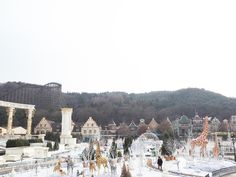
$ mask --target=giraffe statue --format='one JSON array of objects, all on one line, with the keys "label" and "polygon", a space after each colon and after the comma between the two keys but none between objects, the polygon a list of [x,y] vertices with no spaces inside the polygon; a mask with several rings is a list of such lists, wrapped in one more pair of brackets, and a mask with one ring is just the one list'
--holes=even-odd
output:
[{"label": "giraffe statue", "polygon": [[190,155],[193,155],[194,150],[195,146],[200,146],[200,156],[203,156],[203,158],[206,154],[206,147],[208,143],[207,137],[208,135],[208,117],[207,115],[204,119],[204,123],[202,133],[196,138],[191,140],[190,147],[191,145],[190,150]]},{"label": "giraffe statue", "polygon": [[218,158],[219,154],[219,146],[218,142],[217,133],[215,133],[215,144],[213,150],[213,156],[216,158]]},{"label": "giraffe statue", "polygon": [[104,157],[102,157],[100,147],[99,141],[96,141],[96,146],[97,144],[96,151],[96,162],[98,169],[98,174],[100,171],[101,165],[103,165],[104,169],[107,168],[108,168],[108,162],[106,158]]}]

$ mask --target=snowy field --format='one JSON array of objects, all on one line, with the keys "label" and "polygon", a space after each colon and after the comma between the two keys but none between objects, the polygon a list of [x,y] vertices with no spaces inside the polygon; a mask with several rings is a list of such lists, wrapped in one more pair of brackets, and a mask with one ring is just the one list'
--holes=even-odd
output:
[{"label": "snowy field", "polygon": [[[177,161],[164,161],[163,172],[154,169],[148,168],[143,161],[143,165],[138,157],[127,162],[126,163],[129,167],[132,177],[137,177],[141,176],[146,177],[153,177],[157,176],[164,177],[170,176],[169,177],[185,176],[186,177],[191,174],[193,176],[205,176],[211,172],[218,169],[236,165],[233,161],[215,160],[198,160],[188,161],[183,158],[179,158],[180,161],[178,169]],[[8,175],[4,175],[4,177],[31,177],[35,176],[42,177],[58,177],[62,176],[56,173],[53,173],[53,166],[52,166],[48,168],[38,168],[38,173],[37,175],[35,169],[27,171],[18,172],[14,172]],[[97,170],[93,175],[96,177],[120,177],[121,171],[123,165],[123,161],[117,164],[117,174],[115,175],[111,174],[110,170],[105,173],[103,167],[101,170],[99,175]],[[68,175],[64,175],[64,177],[76,177],[76,170],[82,171],[83,169],[86,177],[91,177],[91,175],[88,168],[82,168],[82,162],[76,163],[72,175],[72,173]],[[65,163],[62,163],[62,168],[64,172],[67,172]],[[155,160],[154,163],[155,166]]]},{"label": "snowy field", "polygon": [[[236,166],[235,162],[227,160],[218,160],[206,158],[205,159],[197,158],[192,158],[184,156],[178,156],[177,160],[171,161],[164,161],[163,166],[163,171],[155,170],[157,169],[146,167],[146,158],[142,159],[138,157],[133,157],[129,160],[125,162],[129,169],[131,173],[132,177],[141,177],[139,176],[148,177],[175,177],[180,176],[185,177],[190,176],[199,176],[197,177],[205,176],[213,171],[232,166]],[[57,173],[53,172],[54,165],[49,167],[43,167],[45,168],[38,167],[38,171],[37,175],[35,169],[24,171],[23,169],[16,172],[13,171],[11,174],[0,176],[1,177],[32,177],[36,176],[41,177],[62,177]],[[66,158],[69,154],[73,158],[75,163],[74,168],[72,173],[68,175],[64,175],[64,177],[76,177],[77,175],[76,173],[78,169],[81,173],[82,169],[85,173],[85,177],[91,177],[91,175],[88,168],[83,168],[81,160],[77,160],[82,151],[87,145],[84,145],[78,149],[69,151],[68,153],[59,155],[60,159]],[[105,173],[103,168],[101,169],[98,175],[98,170],[94,172],[94,177],[120,177],[122,167],[124,162],[122,158],[121,162],[117,163],[117,171],[116,175],[111,173],[110,168],[108,168]],[[62,164],[62,170],[67,173],[66,165],[65,161]],[[153,163],[153,166],[157,167],[156,159],[152,159]]]}]

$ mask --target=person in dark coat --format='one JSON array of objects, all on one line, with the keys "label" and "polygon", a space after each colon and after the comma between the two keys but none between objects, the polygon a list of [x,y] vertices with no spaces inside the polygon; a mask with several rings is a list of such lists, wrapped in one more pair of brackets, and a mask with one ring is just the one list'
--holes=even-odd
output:
[{"label": "person in dark coat", "polygon": [[159,156],[157,161],[158,167],[158,169],[162,171],[163,160],[162,160],[160,156]]}]

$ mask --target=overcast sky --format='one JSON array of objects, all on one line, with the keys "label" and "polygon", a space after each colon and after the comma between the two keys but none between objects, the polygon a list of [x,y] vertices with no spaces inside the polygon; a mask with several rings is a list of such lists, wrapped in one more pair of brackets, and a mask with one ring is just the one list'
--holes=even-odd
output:
[{"label": "overcast sky", "polygon": [[109,91],[144,92],[163,90],[174,90],[189,87],[205,88],[229,96],[236,97],[236,1],[200,0],[195,1],[187,0],[183,1],[155,0],[115,0],[102,0],[66,1],[54,0],[26,1],[0,0],[0,82],[19,81],[40,84],[45,84],[49,82],[58,82],[62,84],[64,92],[100,92]]}]

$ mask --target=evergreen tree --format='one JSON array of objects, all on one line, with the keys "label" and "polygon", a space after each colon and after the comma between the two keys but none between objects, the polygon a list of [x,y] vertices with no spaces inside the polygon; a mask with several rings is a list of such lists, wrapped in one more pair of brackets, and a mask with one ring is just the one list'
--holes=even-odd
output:
[{"label": "evergreen tree", "polygon": [[53,148],[53,150],[58,150],[59,148],[59,146],[58,141],[55,141]]},{"label": "evergreen tree", "polygon": [[124,141],[123,146],[124,154],[129,154],[129,148],[131,147],[132,143],[132,137],[126,137]]},{"label": "evergreen tree", "polygon": [[113,140],[110,151],[110,157],[114,159],[115,158],[117,157],[117,142],[116,144],[114,138]]}]

